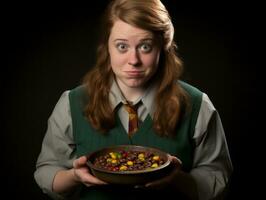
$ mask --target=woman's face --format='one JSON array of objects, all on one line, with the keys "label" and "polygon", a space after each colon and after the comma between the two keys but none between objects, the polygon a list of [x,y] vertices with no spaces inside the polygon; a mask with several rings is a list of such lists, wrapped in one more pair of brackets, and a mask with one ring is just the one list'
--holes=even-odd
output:
[{"label": "woman's face", "polygon": [[116,78],[118,85],[123,88],[141,88],[145,87],[145,83],[153,76],[156,71],[158,67],[159,60],[160,54],[160,47],[156,43],[154,36],[151,32],[132,26],[118,19],[114,24],[114,25],[111,31],[108,43],[108,47],[110,56],[111,66]]}]

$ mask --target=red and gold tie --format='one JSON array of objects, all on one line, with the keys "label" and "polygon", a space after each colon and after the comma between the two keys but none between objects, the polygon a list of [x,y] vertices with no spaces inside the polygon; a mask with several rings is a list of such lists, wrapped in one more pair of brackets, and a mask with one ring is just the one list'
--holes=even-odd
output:
[{"label": "red and gold tie", "polygon": [[124,103],[125,108],[129,115],[129,116],[128,133],[130,137],[138,130],[138,121],[137,106],[135,105],[133,105],[129,103],[125,104]]}]

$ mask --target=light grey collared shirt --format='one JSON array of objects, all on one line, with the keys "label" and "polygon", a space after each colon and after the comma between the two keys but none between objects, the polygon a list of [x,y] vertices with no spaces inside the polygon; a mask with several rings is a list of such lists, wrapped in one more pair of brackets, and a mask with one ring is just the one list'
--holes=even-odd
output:
[{"label": "light grey collared shirt", "polygon": [[[224,190],[233,169],[224,132],[221,120],[217,111],[206,94],[204,93],[197,121],[193,138],[195,142],[196,146],[194,154],[193,167],[190,173],[196,181],[200,200],[206,200],[214,198]],[[48,127],[42,143],[42,148],[36,164],[36,170],[34,174],[35,180],[42,190],[54,199],[62,199],[62,197],[52,192],[52,185],[55,174],[60,170],[69,169],[73,167],[73,161],[76,157],[74,150],[75,145],[73,140],[72,123],[69,101],[69,91],[65,91],[60,98],[55,107],[48,121]],[[152,115],[154,111],[153,104],[154,95],[156,88],[152,87],[147,89],[143,96],[132,103],[135,104],[141,101],[141,104],[138,110],[138,114],[141,121],[145,119],[148,114]],[[120,103],[125,101],[115,81],[111,87],[110,100],[113,107],[119,106]],[[128,119],[127,114],[122,105],[118,111],[119,117],[126,131],[127,129]]]}]

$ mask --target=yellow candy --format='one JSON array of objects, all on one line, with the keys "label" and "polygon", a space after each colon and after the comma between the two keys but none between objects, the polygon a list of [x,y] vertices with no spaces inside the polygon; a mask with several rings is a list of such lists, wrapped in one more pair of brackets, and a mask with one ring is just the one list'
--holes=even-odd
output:
[{"label": "yellow candy", "polygon": [[141,153],[139,154],[138,155],[139,160],[140,158],[144,158],[144,154],[143,153]]},{"label": "yellow candy", "polygon": [[112,159],[116,159],[117,158],[115,153],[111,152],[108,154],[110,155]]},{"label": "yellow candy", "polygon": [[151,167],[154,168],[158,167],[158,164],[157,163],[153,163]]},{"label": "yellow candy", "polygon": [[114,158],[111,162],[113,163],[111,164],[116,164],[117,162],[116,158],[115,160]]},{"label": "yellow candy", "polygon": [[133,164],[133,162],[131,161],[127,161],[127,165],[132,166]]},{"label": "yellow candy", "polygon": [[157,161],[161,158],[159,156],[153,156],[153,160]]},{"label": "yellow candy", "polygon": [[119,169],[120,171],[124,171],[127,170],[127,166],[122,165]]}]

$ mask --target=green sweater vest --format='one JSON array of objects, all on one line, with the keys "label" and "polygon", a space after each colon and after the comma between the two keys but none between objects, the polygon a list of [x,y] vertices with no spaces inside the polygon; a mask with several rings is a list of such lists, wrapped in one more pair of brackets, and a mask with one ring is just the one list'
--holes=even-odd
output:
[{"label": "green sweater vest", "polygon": [[[191,110],[182,120],[178,127],[176,136],[172,138],[158,136],[152,128],[152,118],[148,115],[132,138],[129,138],[119,119],[118,114],[116,117],[117,126],[104,135],[94,130],[83,115],[84,106],[87,101],[85,91],[83,86],[80,86],[70,91],[69,96],[74,138],[76,145],[76,153],[78,157],[105,147],[114,145],[129,144],[148,146],[158,148],[173,155],[178,157],[182,162],[184,171],[190,171],[192,166],[193,158],[194,144],[192,140],[199,111],[202,99],[202,92],[187,83],[180,81],[181,86],[183,87],[190,97],[190,102]],[[97,192],[97,187],[88,188],[83,190],[83,199],[112,199],[109,191],[104,195],[104,190],[100,190],[101,192]],[[135,200],[128,190],[127,195],[129,194]],[[127,190],[123,189],[124,192]]]}]

